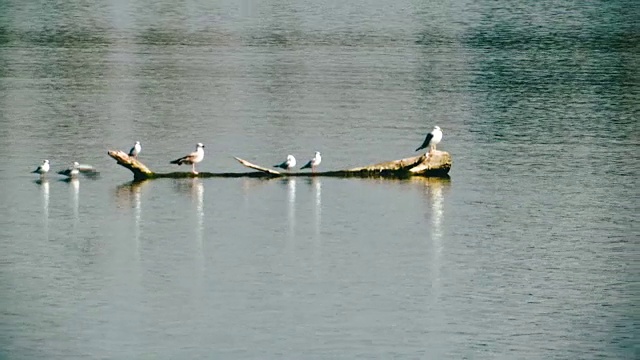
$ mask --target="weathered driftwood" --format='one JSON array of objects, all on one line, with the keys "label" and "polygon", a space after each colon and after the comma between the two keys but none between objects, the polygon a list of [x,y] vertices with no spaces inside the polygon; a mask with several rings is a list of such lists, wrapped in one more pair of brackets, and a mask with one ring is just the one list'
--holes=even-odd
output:
[{"label": "weathered driftwood", "polygon": [[135,180],[141,180],[157,178],[216,177],[280,177],[295,176],[302,177],[317,176],[340,177],[380,177],[403,178],[412,176],[435,177],[446,177],[451,167],[452,161],[449,153],[435,150],[431,153],[413,157],[343,170],[316,172],[282,172],[258,165],[237,157],[233,157],[242,165],[258,171],[239,173],[216,173],[202,172],[195,174],[187,172],[155,173],[137,159],[122,151],[109,151],[108,155],[117,161],[117,163],[133,172]]},{"label": "weathered driftwood", "polygon": [[131,157],[126,153],[122,151],[112,151],[108,151],[108,155],[117,161],[118,164],[132,171],[134,176],[134,180],[141,180],[148,179],[156,177],[156,174],[153,172],[135,157]]}]

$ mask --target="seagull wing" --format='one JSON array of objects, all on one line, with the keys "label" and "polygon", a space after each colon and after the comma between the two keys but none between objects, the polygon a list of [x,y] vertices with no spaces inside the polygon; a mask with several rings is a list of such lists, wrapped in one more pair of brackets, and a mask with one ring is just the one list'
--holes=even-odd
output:
[{"label": "seagull wing", "polygon": [[63,175],[70,177],[74,175],[74,172],[72,168],[71,168],[63,170],[59,171],[58,170],[58,174]]},{"label": "seagull wing", "polygon": [[311,160],[308,162],[302,167],[299,169],[311,168],[312,166],[312,164],[313,160]]},{"label": "seagull wing", "polygon": [[199,153],[195,152],[190,153],[190,154],[170,162],[172,164],[182,165],[183,164],[192,164],[195,158],[196,158],[198,154]]},{"label": "seagull wing", "polygon": [[429,132],[431,133],[428,133],[422,145],[414,151],[418,151],[425,148],[429,145],[430,142],[433,137],[433,133]]}]

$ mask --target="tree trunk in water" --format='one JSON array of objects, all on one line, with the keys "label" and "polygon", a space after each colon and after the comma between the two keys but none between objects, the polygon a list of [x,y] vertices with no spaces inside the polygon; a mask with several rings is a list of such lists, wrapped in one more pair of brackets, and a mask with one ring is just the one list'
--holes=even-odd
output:
[{"label": "tree trunk in water", "polygon": [[285,177],[289,176],[306,177],[313,176],[336,177],[377,177],[406,178],[412,176],[435,177],[447,177],[452,164],[450,153],[436,150],[430,153],[412,157],[365,166],[342,170],[318,172],[283,172],[264,167],[236,157],[233,157],[244,166],[258,171],[239,173],[214,173],[202,172],[195,174],[187,172],[155,173],[137,159],[122,151],[108,151],[108,155],[116,160],[118,164],[130,170],[133,174],[136,181],[156,178],[215,177]]}]

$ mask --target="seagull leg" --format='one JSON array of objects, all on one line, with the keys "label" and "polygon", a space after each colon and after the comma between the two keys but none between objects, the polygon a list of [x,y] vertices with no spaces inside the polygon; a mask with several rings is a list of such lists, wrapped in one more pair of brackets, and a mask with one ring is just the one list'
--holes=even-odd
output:
[{"label": "seagull leg", "polygon": [[198,173],[195,169],[195,163],[193,163],[192,166],[192,173],[194,174],[198,174]]}]

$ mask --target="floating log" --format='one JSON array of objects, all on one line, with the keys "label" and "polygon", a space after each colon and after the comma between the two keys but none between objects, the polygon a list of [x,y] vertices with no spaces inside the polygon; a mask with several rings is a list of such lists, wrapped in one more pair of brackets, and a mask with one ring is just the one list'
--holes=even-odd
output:
[{"label": "floating log", "polygon": [[158,178],[219,177],[287,177],[295,176],[300,177],[320,176],[331,177],[376,177],[407,178],[412,176],[435,177],[447,177],[452,163],[450,153],[435,150],[433,152],[417,156],[360,167],[343,170],[316,172],[291,172],[277,171],[270,168],[254,164],[238,157],[234,157],[240,164],[257,171],[240,173],[216,173],[202,172],[195,174],[187,172],[155,173],[136,158],[129,156],[125,151],[108,151],[108,155],[116,160],[118,164],[126,168],[132,172],[136,181]]},{"label": "floating log", "polygon": [[150,179],[156,177],[156,174],[153,172],[135,157],[131,157],[126,153],[122,151],[112,151],[108,151],[108,155],[117,161],[118,164],[132,171],[134,176],[134,180],[141,180]]}]

